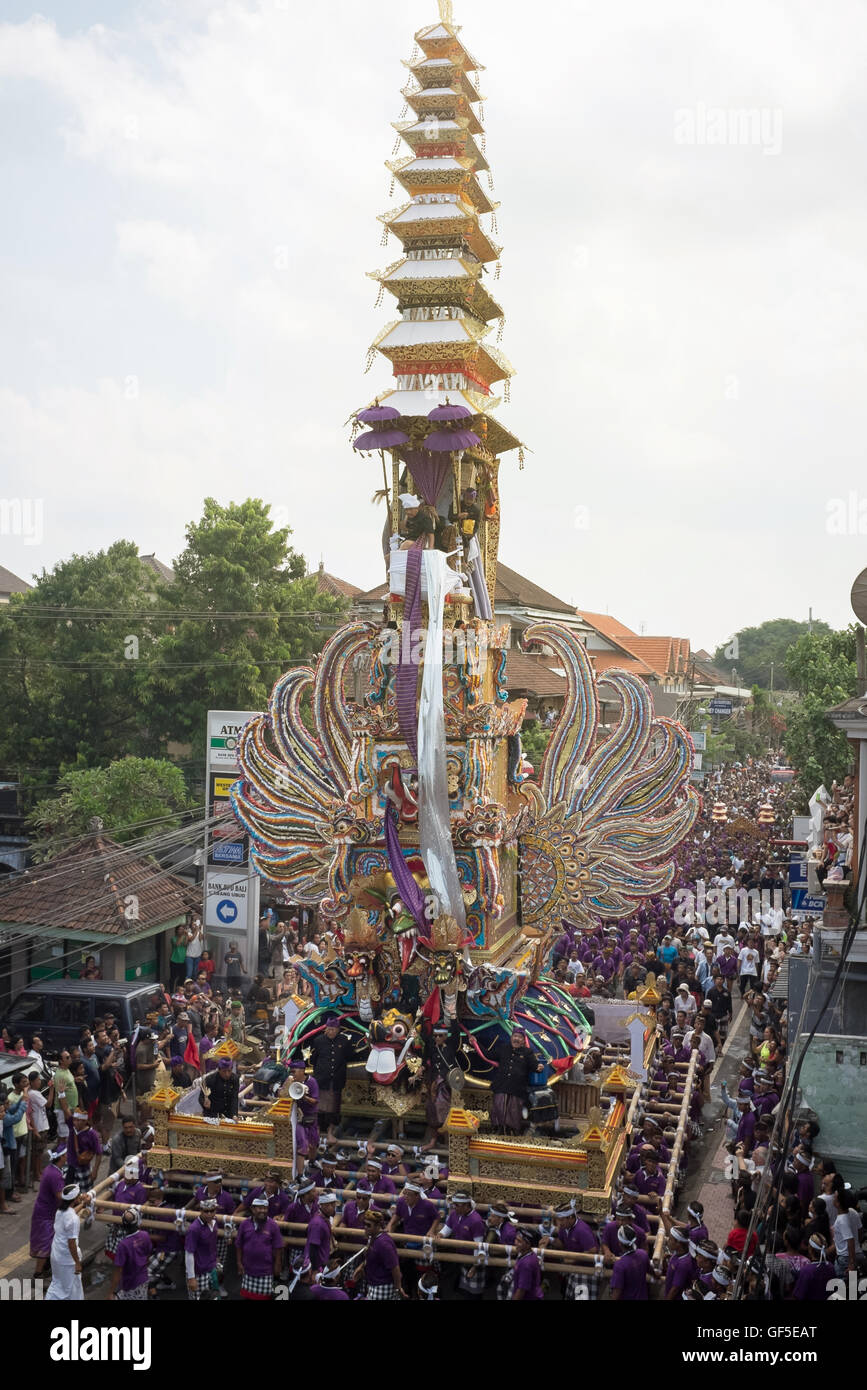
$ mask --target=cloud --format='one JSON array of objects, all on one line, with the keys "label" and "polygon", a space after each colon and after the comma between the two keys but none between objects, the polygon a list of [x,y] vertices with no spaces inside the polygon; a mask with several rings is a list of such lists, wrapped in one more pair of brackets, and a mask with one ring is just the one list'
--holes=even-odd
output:
[{"label": "cloud", "polygon": [[[825,12],[806,0],[711,3],[663,0],[651,10],[633,0],[607,10],[582,1],[537,12],[504,0],[494,22],[483,0],[457,6],[468,44],[487,65],[482,81],[505,260],[497,294],[509,315],[503,347],[519,371],[503,419],[533,447],[523,473],[509,456],[502,464],[503,558],[566,599],[708,645],[745,623],[812,608],[837,623],[849,622],[848,589],[863,561],[858,537],[826,534],[827,501],[862,485],[866,209],[856,180],[866,109],[859,61],[867,20],[853,0]],[[386,170],[414,26],[429,17],[391,0],[370,8],[335,0],[323,9],[275,0],[142,0],[111,25],[59,32],[60,0],[42,0],[49,17],[0,26],[0,78],[7,80],[12,156],[27,131],[27,158],[12,158],[6,192],[15,216],[0,230],[7,323],[0,359],[4,476],[47,497],[42,562],[125,535],[171,559],[204,496],[260,495],[289,510],[299,547],[359,585],[378,582],[380,514],[369,506],[380,463],[353,457],[343,421],[389,382],[385,361],[364,376],[365,348],[393,312],[364,273],[395,258],[374,218],[388,206]],[[678,112],[687,111],[695,134],[714,110],[758,112],[758,121],[725,125],[753,143],[678,143]],[[3,563],[32,563],[10,537]]]}]

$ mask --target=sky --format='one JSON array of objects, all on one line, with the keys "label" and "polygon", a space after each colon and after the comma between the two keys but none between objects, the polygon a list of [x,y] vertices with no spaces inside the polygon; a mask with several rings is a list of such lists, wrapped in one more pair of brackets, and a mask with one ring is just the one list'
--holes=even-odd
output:
[{"label": "sky", "polygon": [[[502,347],[518,371],[499,418],[529,446],[523,471],[512,453],[502,460],[502,560],[582,609],[613,614],[639,632],[678,635],[710,649],[742,627],[781,615],[850,623],[849,588],[867,562],[865,177],[867,10],[856,0],[702,0],[522,3],[455,0],[463,40],[483,64],[487,140],[504,254],[496,294],[507,314]],[[388,170],[414,30],[437,20],[436,0],[327,0],[42,0],[0,0],[0,303],[0,563],[26,579],[63,558],[126,538],[171,563],[204,499],[265,498],[309,561],[365,588],[381,581],[379,461],[352,455],[348,417],[391,381],[383,357],[364,375],[367,346],[393,314],[366,274],[398,258],[398,243],[382,248],[379,215],[390,207]]]}]

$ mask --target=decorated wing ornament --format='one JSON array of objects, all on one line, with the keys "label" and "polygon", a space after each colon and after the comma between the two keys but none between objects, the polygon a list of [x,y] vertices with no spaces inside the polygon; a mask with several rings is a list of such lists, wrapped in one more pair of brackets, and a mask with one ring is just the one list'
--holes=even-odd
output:
[{"label": "decorated wing ornament", "polygon": [[367,794],[366,773],[354,765],[354,743],[343,686],[351,663],[368,647],[373,629],[367,623],[351,623],[338,630],[325,646],[315,668],[304,666],[289,671],[275,685],[265,714],[249,722],[241,737],[238,755],[244,778],[233,785],[230,795],[234,812],[251,836],[251,862],[262,876],[285,886],[292,901],[318,904],[329,892],[329,871],[335,852],[335,842],[347,818],[354,818],[348,801]]},{"label": "decorated wing ornament", "polygon": [[630,673],[610,670],[599,683],[614,691],[621,707],[613,729],[601,728],[597,681],[583,643],[570,631],[556,624],[537,623],[525,630],[522,647],[545,643],[559,656],[567,677],[567,695],[540,764],[538,783],[526,782],[522,789],[530,804],[530,821],[520,836],[523,924],[541,933],[564,917],[579,925],[631,914],[645,897],[666,891],[674,875],[673,851],[692,826],[699,809],[699,797],[688,781],[693,751],[689,736],[677,722],[653,716],[652,697],[645,683]]}]

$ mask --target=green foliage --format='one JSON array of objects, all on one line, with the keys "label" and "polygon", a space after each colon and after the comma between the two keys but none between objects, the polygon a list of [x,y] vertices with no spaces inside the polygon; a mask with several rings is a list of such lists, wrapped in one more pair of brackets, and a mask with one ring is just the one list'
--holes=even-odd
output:
[{"label": "green foliage", "polygon": [[[0,608],[0,705],[5,713],[0,725],[0,767],[19,775],[24,795],[51,787],[65,765],[100,765],[126,753],[139,734],[141,718],[136,697],[137,662],[125,659],[125,638],[144,623],[107,617],[105,610],[120,609],[145,612],[150,605],[146,575],[133,544],[121,540],[98,554],[75,555],[37,578],[34,588]],[[47,616],[36,609],[101,608],[104,615],[92,618]]]},{"label": "green foliage", "polygon": [[[263,709],[274,683],[289,665],[311,658],[321,647],[328,632],[338,626],[347,605],[342,600],[318,592],[316,575],[306,575],[304,559],[288,546],[289,528],[273,530],[269,507],[257,499],[223,507],[211,498],[205,500],[203,520],[187,527],[187,546],[175,563],[175,582],[160,586],[157,597],[160,607],[178,610],[178,623],[168,625],[156,640],[155,657],[164,665],[149,676],[142,695],[151,723],[164,737],[192,744],[195,752],[202,749],[207,708]],[[223,614],[262,612],[264,616],[241,620]],[[214,616],[183,617],[184,611]]]},{"label": "green foliage", "polygon": [[784,746],[788,759],[797,770],[800,787],[808,797],[822,783],[829,787],[834,779],[841,780],[851,768],[852,758],[851,748],[844,734],[834,728],[826,715],[826,710],[852,696],[856,690],[855,630],[854,626],[842,631],[803,635],[793,646],[785,663],[790,686],[801,698],[787,710]]},{"label": "green foliage", "polygon": [[103,821],[105,832],[120,841],[129,840],[140,826],[149,834],[148,823],[160,822],[151,833],[161,833],[180,825],[180,816],[173,814],[189,807],[189,798],[181,769],[168,761],[128,756],[103,768],[82,768],[66,772],[58,781],[58,796],[39,801],[29,818],[28,827],[38,840],[36,858],[46,859],[76,838],[89,833],[92,818],[98,817]]},{"label": "green foliage", "polygon": [[523,752],[538,774],[543,754],[551,736],[551,731],[537,720],[524,726],[521,731],[521,741]]},{"label": "green foliage", "polygon": [[[188,525],[186,547],[176,562],[176,583],[164,583],[142,564],[135,545],[121,540],[99,554],[75,555],[40,576],[33,589],[0,608],[0,771],[20,782],[24,809],[54,789],[64,771],[103,767],[127,755],[162,757],[171,741],[193,745],[192,766],[200,765],[204,752],[204,724],[207,708],[263,709],[275,681],[289,665],[312,658],[342,620],[347,605],[343,600],[317,592],[317,576],[306,574],[304,558],[288,546],[289,528],[274,529],[268,506],[256,499],[224,507],[207,498],[201,519]],[[64,612],[78,608],[98,610],[94,616]]]},{"label": "green foliage", "polygon": [[[748,627],[735,634],[736,656],[732,650],[732,643],[721,644],[714,654],[714,665],[726,676],[735,666],[742,685],[757,686],[767,690],[771,687],[771,664],[773,663],[774,689],[783,688],[788,650],[801,636],[809,631],[809,623],[785,618],[766,621],[757,627]],[[827,634],[832,630],[822,620],[814,620],[812,625],[814,634]]]}]

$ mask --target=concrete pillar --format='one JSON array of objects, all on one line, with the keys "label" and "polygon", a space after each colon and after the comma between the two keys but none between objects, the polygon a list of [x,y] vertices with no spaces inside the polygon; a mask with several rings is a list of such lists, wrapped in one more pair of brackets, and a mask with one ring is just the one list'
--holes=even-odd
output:
[{"label": "concrete pillar", "polygon": [[100,969],[104,980],[121,981],[125,980],[126,956],[125,946],[120,945],[114,945],[100,950]]}]

